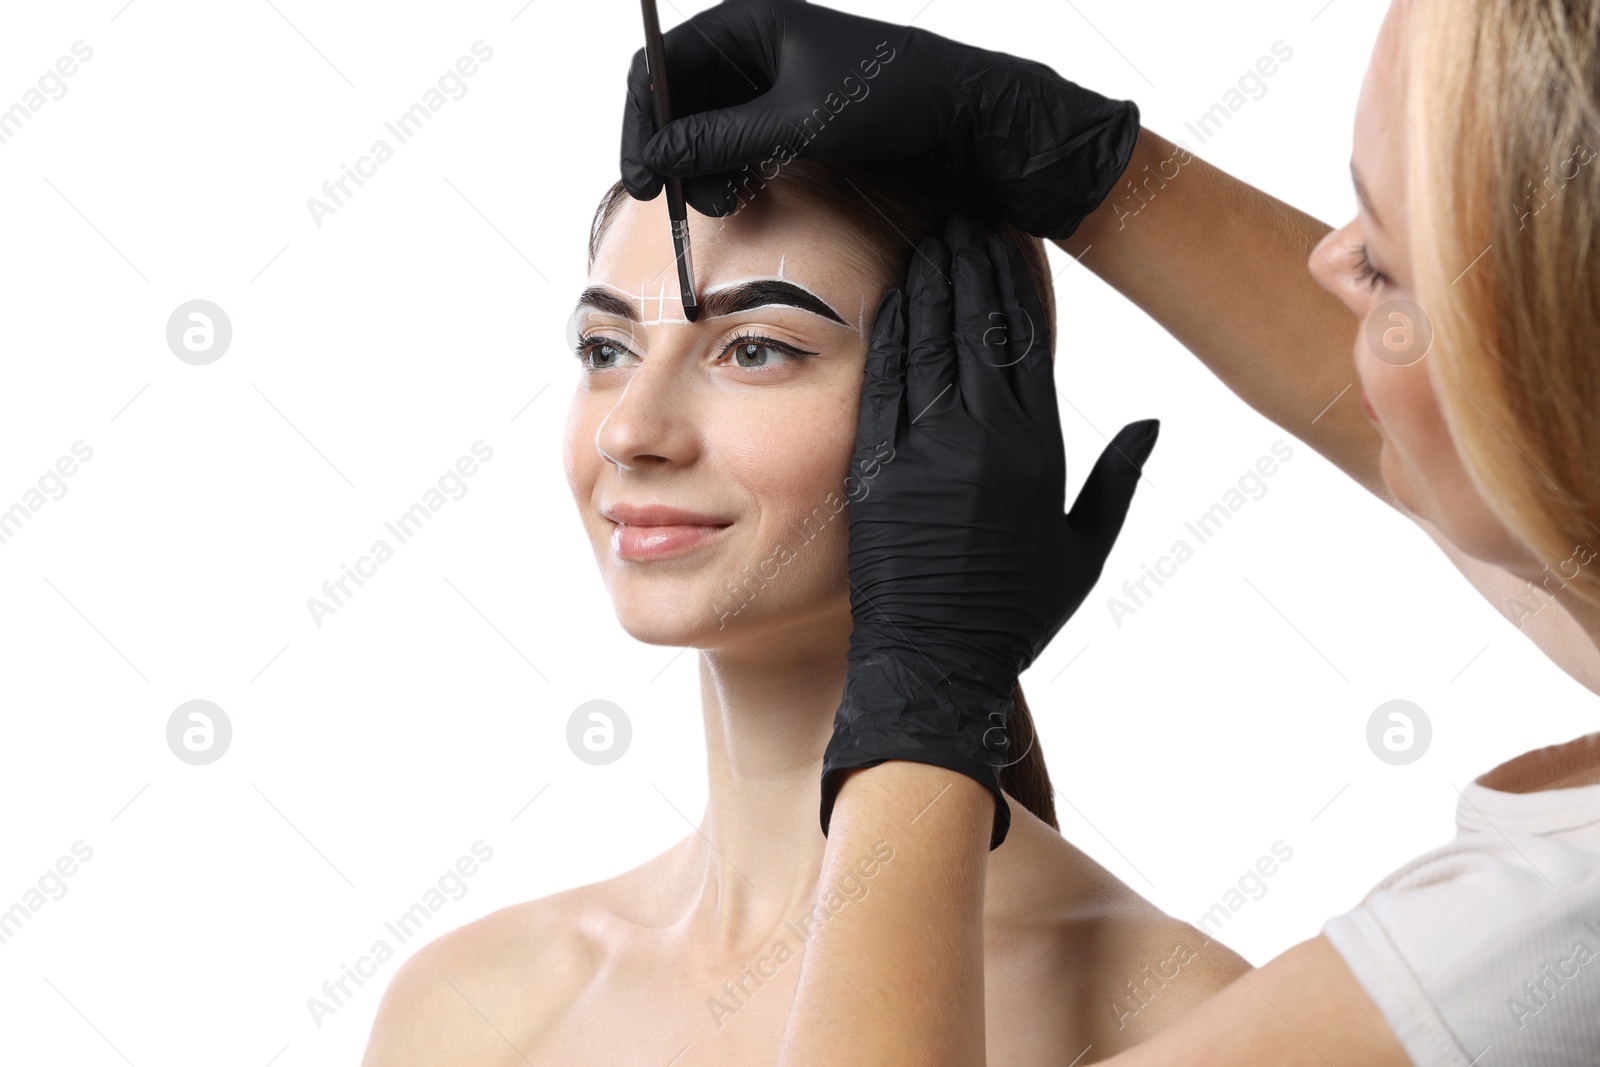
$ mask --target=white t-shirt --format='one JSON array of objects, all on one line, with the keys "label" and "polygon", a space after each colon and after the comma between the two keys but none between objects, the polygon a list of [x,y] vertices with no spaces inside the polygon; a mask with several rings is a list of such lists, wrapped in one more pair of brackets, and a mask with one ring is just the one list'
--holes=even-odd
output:
[{"label": "white t-shirt", "polygon": [[1329,920],[1321,929],[1385,1017],[1414,1064],[1433,1067],[1600,1067],[1600,784],[1517,793],[1503,790],[1532,788],[1600,759],[1600,733],[1524,755],[1466,785],[1457,804],[1457,836],[1448,844],[1416,859],[1378,884],[1355,910]]}]

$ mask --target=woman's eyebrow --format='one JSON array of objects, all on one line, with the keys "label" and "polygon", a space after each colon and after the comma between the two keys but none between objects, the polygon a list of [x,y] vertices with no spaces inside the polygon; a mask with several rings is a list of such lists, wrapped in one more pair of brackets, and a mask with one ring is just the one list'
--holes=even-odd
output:
[{"label": "woman's eyebrow", "polygon": [[1372,203],[1371,199],[1352,158],[1350,162],[1350,169],[1354,188],[1359,201],[1366,210],[1377,228],[1383,229],[1383,223]]},{"label": "woman's eyebrow", "polygon": [[733,314],[763,306],[782,305],[797,307],[843,325],[849,325],[831,306],[809,291],[788,281],[777,279],[759,279],[720,286],[702,293],[700,299],[702,318]]},{"label": "woman's eyebrow", "polygon": [[[701,318],[730,315],[764,306],[792,306],[853,329],[831,306],[803,287],[781,279],[758,279],[725,284],[700,293]],[[618,296],[616,290],[599,286],[590,286],[583,291],[577,303],[578,310],[587,307],[637,323],[642,320],[632,304],[635,298]],[[637,299],[641,305],[647,300],[663,298],[640,295]]]},{"label": "woman's eyebrow", "polygon": [[634,310],[631,299],[624,299],[615,295],[606,288],[593,286],[583,289],[574,311],[580,310],[586,307],[605,313],[621,317],[636,323],[640,321],[640,315]]}]

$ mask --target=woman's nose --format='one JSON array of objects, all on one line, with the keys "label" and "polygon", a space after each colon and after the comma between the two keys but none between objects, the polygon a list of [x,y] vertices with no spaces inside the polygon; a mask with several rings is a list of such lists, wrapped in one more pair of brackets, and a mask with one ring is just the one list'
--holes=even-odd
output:
[{"label": "woman's nose", "polygon": [[1343,301],[1357,315],[1365,315],[1365,294],[1360,285],[1360,280],[1347,268],[1341,267],[1341,263],[1348,262],[1348,247],[1357,240],[1352,231],[1352,224],[1328,232],[1313,249],[1308,258],[1308,270],[1320,286]]},{"label": "woman's nose", "polygon": [[596,446],[603,457],[623,469],[671,463],[682,465],[692,462],[703,447],[703,436],[698,425],[698,405],[691,395],[693,387],[675,361],[658,358],[653,362],[648,358],[628,372],[628,381],[596,432]]}]

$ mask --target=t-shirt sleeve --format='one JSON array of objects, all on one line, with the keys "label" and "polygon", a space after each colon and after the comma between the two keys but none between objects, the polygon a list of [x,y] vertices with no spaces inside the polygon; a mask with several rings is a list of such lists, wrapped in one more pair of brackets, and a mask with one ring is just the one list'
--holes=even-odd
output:
[{"label": "t-shirt sleeve", "polygon": [[1413,1062],[1424,1067],[1600,1067],[1600,856],[1588,844],[1538,834],[1470,833],[1402,868],[1378,885],[1355,910],[1325,922],[1322,931],[1382,1013]]}]

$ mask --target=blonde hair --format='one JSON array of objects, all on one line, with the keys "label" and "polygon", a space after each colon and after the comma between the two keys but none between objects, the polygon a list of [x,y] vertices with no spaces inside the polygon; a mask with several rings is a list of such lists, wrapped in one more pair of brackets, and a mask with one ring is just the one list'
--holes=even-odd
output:
[{"label": "blonde hair", "polygon": [[1466,468],[1507,530],[1584,601],[1600,607],[1600,567],[1584,567],[1600,548],[1600,262],[1595,258],[1600,219],[1600,0],[1407,0],[1406,47],[1409,51],[1407,112],[1409,232],[1417,299],[1431,321],[1435,378],[1442,414]]}]

